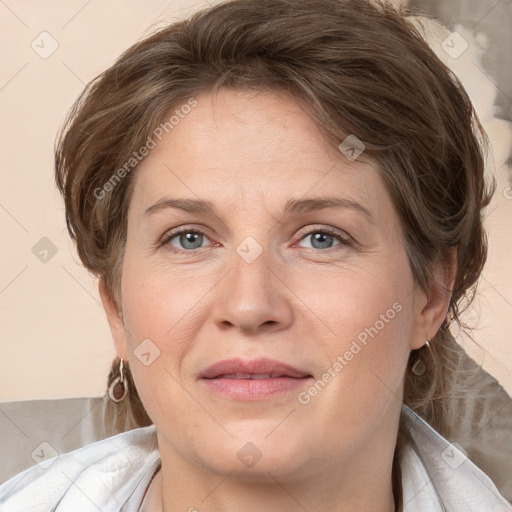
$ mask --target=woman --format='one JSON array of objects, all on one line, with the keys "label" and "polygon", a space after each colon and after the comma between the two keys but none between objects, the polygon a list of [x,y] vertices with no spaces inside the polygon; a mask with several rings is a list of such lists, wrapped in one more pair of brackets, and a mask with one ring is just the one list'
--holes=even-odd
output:
[{"label": "woman", "polygon": [[122,420],[144,426],[58,458],[47,471],[37,468],[21,474],[0,487],[1,510],[137,510],[404,511],[408,512],[512,510],[490,479],[461,452],[423,421],[416,412],[441,424],[450,414],[441,398],[450,381],[450,364],[458,353],[448,327],[470,300],[485,260],[486,241],[480,218],[492,192],[485,183],[480,128],[465,90],[437,59],[407,19],[390,7],[361,0],[238,0],[217,6],[163,29],[131,48],[93,83],[74,106],[56,149],[56,177],[65,201],[68,226],[84,265],[100,277],[99,287],[119,358],[111,375],[109,393]]}]

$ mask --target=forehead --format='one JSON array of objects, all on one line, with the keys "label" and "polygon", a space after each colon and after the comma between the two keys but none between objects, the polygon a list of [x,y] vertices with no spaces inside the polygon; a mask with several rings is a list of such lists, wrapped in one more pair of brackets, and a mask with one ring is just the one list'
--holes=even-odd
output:
[{"label": "forehead", "polygon": [[188,197],[205,195],[226,205],[232,204],[259,205],[274,201],[284,202],[291,197],[301,196],[310,192],[315,195],[337,192],[350,199],[371,204],[376,208],[384,207],[386,192],[377,165],[362,159],[351,161],[326,139],[309,115],[293,99],[266,92],[247,92],[221,89],[216,95],[204,94],[196,97],[197,105],[179,120],[168,133],[164,133],[150,153],[137,167],[132,201],[138,210],[159,199],[165,192]]}]

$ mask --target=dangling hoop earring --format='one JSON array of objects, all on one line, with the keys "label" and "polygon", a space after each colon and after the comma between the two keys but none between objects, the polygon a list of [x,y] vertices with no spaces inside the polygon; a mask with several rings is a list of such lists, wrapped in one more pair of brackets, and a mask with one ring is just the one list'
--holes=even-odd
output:
[{"label": "dangling hoop earring", "polygon": [[[414,363],[411,368],[411,372],[416,375],[419,376],[423,376],[426,371],[426,366],[422,358],[420,356]],[[425,346],[430,350],[431,350],[429,340],[426,340]]]},{"label": "dangling hoop earring", "polygon": [[[115,403],[119,403],[123,401],[126,397],[128,393],[128,386],[125,380],[124,369],[124,360],[121,358],[119,366],[119,375],[111,383],[108,388],[108,395],[110,399]],[[121,388],[121,390],[118,389]]]}]

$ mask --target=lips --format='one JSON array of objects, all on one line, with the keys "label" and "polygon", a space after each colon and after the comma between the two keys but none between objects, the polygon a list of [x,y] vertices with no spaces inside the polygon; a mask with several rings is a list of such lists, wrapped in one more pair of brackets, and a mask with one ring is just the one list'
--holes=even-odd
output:
[{"label": "lips", "polygon": [[299,379],[312,376],[307,373],[284,363],[269,359],[261,359],[249,361],[244,361],[240,359],[230,359],[216,363],[205,370],[201,373],[200,377],[206,379],[222,378],[243,379],[263,379],[285,377]]},{"label": "lips", "polygon": [[229,359],[214,364],[201,372],[200,379],[210,392],[232,399],[249,401],[260,400],[292,391],[297,391],[312,380],[312,375],[304,371],[281,362],[269,359],[261,359],[249,361],[244,361],[240,359]]}]

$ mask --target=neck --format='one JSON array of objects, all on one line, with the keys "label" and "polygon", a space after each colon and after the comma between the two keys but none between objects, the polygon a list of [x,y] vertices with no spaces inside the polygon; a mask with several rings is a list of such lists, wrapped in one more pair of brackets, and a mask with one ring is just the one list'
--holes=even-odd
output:
[{"label": "neck", "polygon": [[[395,503],[390,482],[386,492],[381,492],[373,488],[359,491],[357,497],[352,493],[347,496],[341,492],[333,493],[327,498],[317,486],[304,486],[284,484],[274,479],[269,478],[268,482],[256,484],[245,484],[231,480],[228,476],[213,483],[210,489],[201,489],[204,494],[194,493],[193,497],[185,498],[171,485],[171,493],[164,492],[162,511],[167,512],[174,510],[181,510],[189,512],[233,512],[243,510],[249,512],[259,512],[263,510],[279,512],[299,512],[320,510],[328,512],[352,512],[356,510],[360,512],[396,512]],[[162,484],[168,490],[170,486]]]}]

